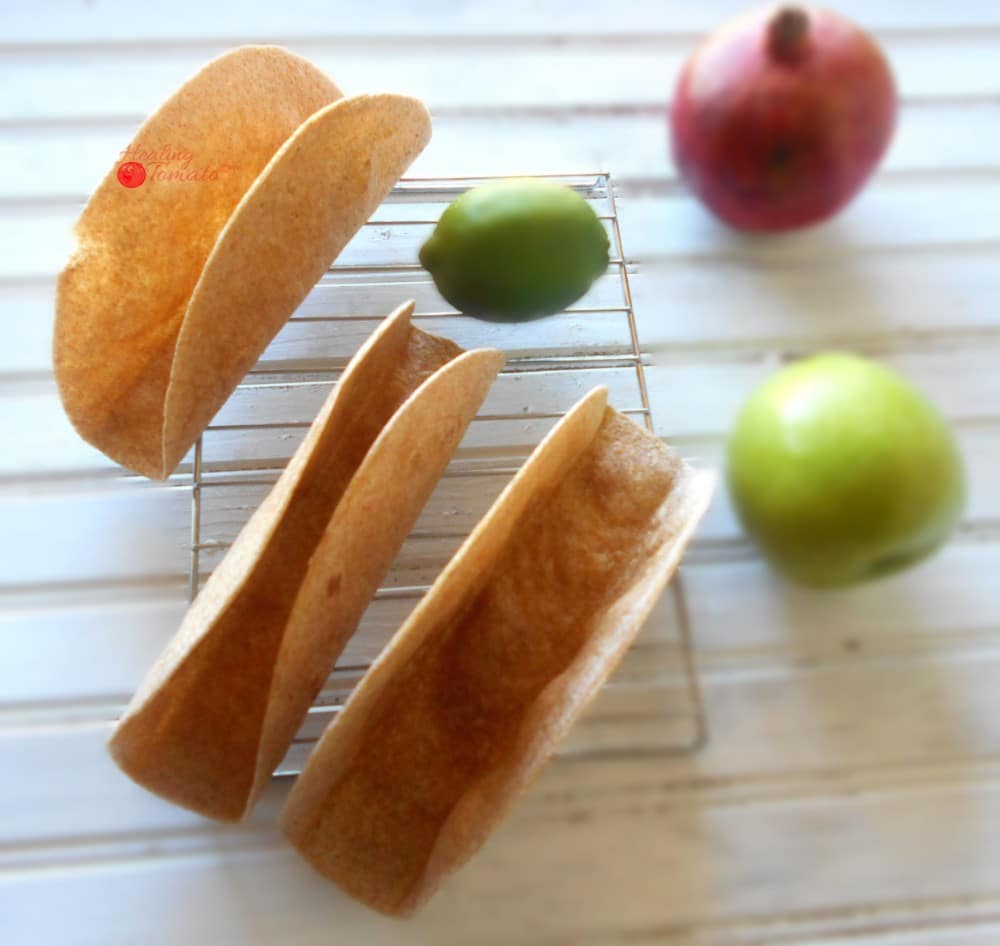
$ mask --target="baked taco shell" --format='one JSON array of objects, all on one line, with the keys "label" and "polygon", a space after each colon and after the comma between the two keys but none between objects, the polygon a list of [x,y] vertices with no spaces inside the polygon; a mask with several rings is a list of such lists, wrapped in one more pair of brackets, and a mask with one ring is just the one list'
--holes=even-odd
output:
[{"label": "baked taco shell", "polygon": [[605,389],[595,389],[556,426],[513,479],[370,670],[321,739],[292,790],[281,819],[288,839],[316,868],[356,898],[385,914],[407,915],[431,895],[443,878],[467,860],[482,844],[622,658],[672,575],[713,490],[713,474],[693,470],[656,438],[607,406]]},{"label": "baked taco shell", "polygon": [[[321,596],[324,615],[340,636],[317,639],[308,653],[309,675],[329,673],[339,649],[349,637],[504,361],[501,353],[491,350],[462,351],[457,345],[411,326],[412,302],[393,313],[358,352],[331,393],[307,435],[267,497],[247,523],[190,608],[180,628],[146,678],[112,735],[109,748],[118,765],[134,780],[171,801],[224,821],[242,818],[283,753],[306,709],[293,702],[298,719],[290,719],[288,689],[301,686],[294,674],[282,670],[282,641],[299,591]],[[349,585],[310,561],[318,551],[335,564],[342,546],[352,554]],[[272,720],[264,743],[265,718]]]}]

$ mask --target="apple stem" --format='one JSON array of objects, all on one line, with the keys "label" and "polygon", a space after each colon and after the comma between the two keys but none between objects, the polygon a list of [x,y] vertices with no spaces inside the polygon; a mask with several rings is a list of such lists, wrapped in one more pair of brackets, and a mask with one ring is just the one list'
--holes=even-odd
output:
[{"label": "apple stem", "polygon": [[768,23],[766,40],[768,53],[777,61],[789,64],[800,62],[805,56],[809,47],[809,18],[807,13],[799,7],[788,6],[779,8]]}]

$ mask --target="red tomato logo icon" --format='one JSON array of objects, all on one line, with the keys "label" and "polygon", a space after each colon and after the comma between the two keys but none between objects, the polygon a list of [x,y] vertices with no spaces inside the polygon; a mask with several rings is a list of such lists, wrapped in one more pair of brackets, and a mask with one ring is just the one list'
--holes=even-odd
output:
[{"label": "red tomato logo icon", "polygon": [[124,187],[131,188],[136,188],[143,184],[146,178],[146,169],[142,163],[129,161],[120,165],[117,171],[117,177],[119,181]]}]

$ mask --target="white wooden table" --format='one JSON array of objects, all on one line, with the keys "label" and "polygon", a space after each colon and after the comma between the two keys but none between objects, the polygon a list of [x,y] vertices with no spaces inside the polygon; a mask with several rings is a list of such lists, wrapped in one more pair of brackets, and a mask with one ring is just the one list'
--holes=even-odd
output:
[{"label": "white wooden table", "polygon": [[[512,3],[432,2],[249,4],[7,3],[0,16],[0,478],[0,943],[25,944],[295,943],[560,944],[837,944],[967,946],[1000,942],[1000,164],[1000,5],[994,0],[842,0],[838,6],[876,31],[895,65],[905,101],[895,145],[872,187],[836,222],[794,237],[749,241],[719,227],[681,191],[666,156],[663,107],[680,62],[699,34],[744,5],[733,0]],[[120,776],[102,751],[109,725],[101,712],[129,692],[184,610],[186,563],[170,530],[187,514],[188,493],[121,479],[62,419],[49,364],[53,279],[70,249],[69,227],[85,197],[147,112],[202,62],[242,40],[279,42],[313,59],[349,91],[388,89],[419,94],[435,113],[435,137],[412,174],[544,172],[608,167],[621,183],[620,207],[642,338],[656,360],[649,374],[658,430],[692,455],[718,460],[726,428],[744,395],[784,357],[835,345],[871,353],[902,369],[934,398],[955,425],[969,467],[971,492],[966,522],[949,548],[914,572],[848,593],[815,595],[776,582],[739,533],[720,495],[684,569],[712,737],[704,751],[685,757],[553,764],[495,838],[419,917],[405,925],[372,916],[318,879],[285,848],[273,824],[287,786],[277,782],[247,826],[221,828],[155,800]]]}]

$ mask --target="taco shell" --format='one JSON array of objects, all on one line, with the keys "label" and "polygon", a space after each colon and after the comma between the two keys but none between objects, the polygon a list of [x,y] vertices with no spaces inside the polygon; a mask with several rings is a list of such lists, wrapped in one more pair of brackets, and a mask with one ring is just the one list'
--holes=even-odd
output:
[{"label": "taco shell", "polygon": [[[305,712],[351,634],[502,365],[503,354],[487,349],[465,352],[452,343],[411,326],[412,302],[393,312],[353,358],[287,467],[192,604],[179,630],[148,675],[112,735],[109,751],[121,768],[137,782],[169,800],[223,821],[241,819],[285,752]],[[310,616],[309,628],[285,646],[292,612]]]},{"label": "taco shell", "polygon": [[168,476],[299,303],[429,140],[430,120],[422,103],[404,96],[368,94],[345,99],[335,85],[310,63],[277,47],[247,46],[218,58],[185,84],[139,129],[134,140],[142,148],[184,147],[199,166],[226,167],[217,179],[182,183],[152,180],[134,189],[121,186],[113,167],[89,201],[75,228],[78,246],[58,281],[54,351],[55,374],[67,414],[82,437],[125,466],[155,479]]},{"label": "taco shell", "polygon": [[585,397],[544,440],[491,508],[375,663],[321,739],[292,790],[281,819],[286,836],[313,866],[356,898],[383,913],[406,916],[426,900],[446,875],[466,861],[483,843],[617,665],[671,577],[713,490],[713,476],[688,467],[673,450],[606,405],[606,389],[597,389]]}]

